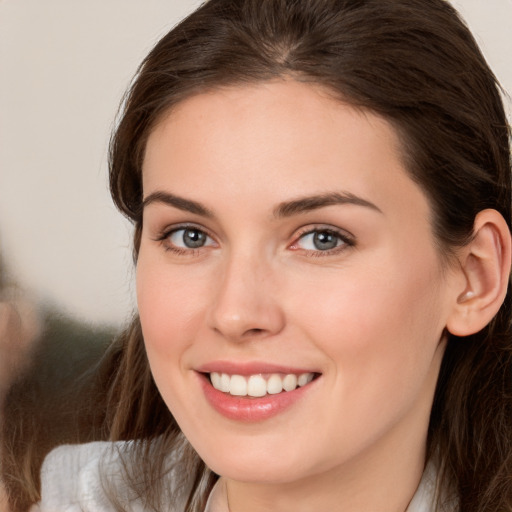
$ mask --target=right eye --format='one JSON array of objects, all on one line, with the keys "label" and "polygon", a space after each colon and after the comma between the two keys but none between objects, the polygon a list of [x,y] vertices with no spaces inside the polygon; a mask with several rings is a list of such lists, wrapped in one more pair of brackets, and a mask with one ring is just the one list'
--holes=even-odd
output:
[{"label": "right eye", "polygon": [[165,237],[170,249],[186,250],[191,248],[191,250],[214,245],[213,239],[200,229],[195,227],[184,227],[170,231]]}]

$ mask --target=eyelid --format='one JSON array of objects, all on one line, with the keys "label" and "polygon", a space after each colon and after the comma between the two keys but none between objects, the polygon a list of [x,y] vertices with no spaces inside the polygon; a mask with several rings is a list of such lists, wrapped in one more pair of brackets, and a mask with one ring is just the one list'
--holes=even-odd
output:
[{"label": "eyelid", "polygon": [[193,222],[184,222],[180,223],[167,225],[164,228],[157,230],[157,234],[154,236],[154,240],[159,241],[167,237],[172,233],[179,230],[184,229],[195,229],[203,232],[211,238],[214,238],[208,229],[201,225]]},{"label": "eyelid", "polygon": [[[317,256],[327,256],[338,253],[347,249],[348,248],[355,246],[356,242],[354,235],[343,229],[330,225],[321,224],[317,225],[309,225],[299,229],[294,235],[293,242],[287,247],[292,250],[301,251]],[[323,250],[310,250],[297,247],[298,242],[303,238],[308,235],[315,233],[316,232],[329,232],[339,237],[342,242],[342,244],[332,249],[321,251]]]},{"label": "eyelid", "polygon": [[[159,232],[153,239],[154,241],[162,244],[166,250],[169,250],[179,254],[183,254],[192,255],[203,249],[210,247],[213,245],[217,245],[215,238],[208,229],[201,225],[190,222],[185,222],[167,226]],[[188,229],[200,231],[205,234],[208,238],[214,242],[214,244],[209,244],[196,248],[191,248],[176,246],[170,243],[169,240],[170,236],[175,232]]]}]

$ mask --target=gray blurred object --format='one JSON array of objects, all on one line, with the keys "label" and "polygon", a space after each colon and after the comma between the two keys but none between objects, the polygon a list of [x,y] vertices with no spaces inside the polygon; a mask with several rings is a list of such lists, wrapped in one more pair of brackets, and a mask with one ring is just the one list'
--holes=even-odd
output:
[{"label": "gray blurred object", "polygon": [[50,311],[42,315],[42,330],[32,349],[29,363],[11,386],[4,400],[2,430],[2,458],[1,477],[10,496],[10,507],[15,512],[28,510],[30,502],[36,501],[35,490],[29,482],[39,483],[40,467],[45,456],[52,448],[60,444],[82,442],[95,439],[101,439],[100,428],[93,430],[95,411],[87,405],[88,387],[97,364],[105,350],[115,335],[115,330],[108,327],[93,327],[64,316],[55,311]]}]

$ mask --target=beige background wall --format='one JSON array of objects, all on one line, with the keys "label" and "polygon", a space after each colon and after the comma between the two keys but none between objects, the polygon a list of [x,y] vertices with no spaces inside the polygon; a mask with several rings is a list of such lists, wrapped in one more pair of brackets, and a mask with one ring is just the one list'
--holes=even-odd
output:
[{"label": "beige background wall", "polygon": [[[106,151],[109,135],[119,100],[139,62],[159,37],[197,4],[200,0],[0,0],[0,247],[11,275],[23,286],[33,291],[36,296],[88,321],[121,323],[129,314],[133,306],[133,278],[130,249],[130,227],[112,207],[107,188]],[[507,90],[512,94],[512,0],[452,0],[468,21],[496,73]]]}]

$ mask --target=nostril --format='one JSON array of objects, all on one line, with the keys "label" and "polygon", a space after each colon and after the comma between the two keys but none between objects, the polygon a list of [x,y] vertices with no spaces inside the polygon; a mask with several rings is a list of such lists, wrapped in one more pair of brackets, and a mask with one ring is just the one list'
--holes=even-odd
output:
[{"label": "nostril", "polygon": [[247,330],[244,334],[244,335],[249,336],[254,335],[258,335],[264,332],[264,330],[259,328],[254,328]]}]

